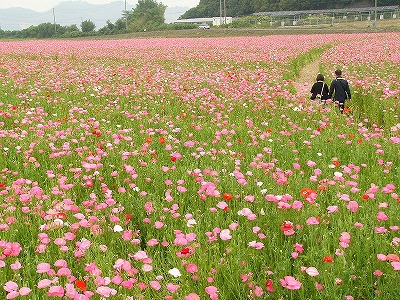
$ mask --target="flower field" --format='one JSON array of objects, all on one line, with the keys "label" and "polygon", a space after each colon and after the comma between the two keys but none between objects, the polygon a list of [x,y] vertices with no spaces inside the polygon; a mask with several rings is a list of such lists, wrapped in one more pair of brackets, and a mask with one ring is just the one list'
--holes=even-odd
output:
[{"label": "flower field", "polygon": [[[221,38],[142,39],[91,41],[59,41],[0,42],[0,299],[223,299],[396,299],[400,293],[400,171],[400,60],[400,33],[371,33]],[[324,106],[307,98],[312,82],[304,82],[304,91],[296,91],[294,83],[299,70],[318,57],[328,83],[333,79],[333,71],[339,67],[349,81],[353,96],[345,115],[339,114],[332,102]]]}]

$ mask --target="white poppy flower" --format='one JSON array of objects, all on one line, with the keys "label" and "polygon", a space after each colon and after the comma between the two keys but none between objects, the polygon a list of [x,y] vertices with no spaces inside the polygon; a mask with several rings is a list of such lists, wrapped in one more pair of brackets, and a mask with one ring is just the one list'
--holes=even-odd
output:
[{"label": "white poppy flower", "polygon": [[172,268],[174,269],[171,269],[167,272],[174,277],[180,277],[181,275],[180,271],[176,268]]}]

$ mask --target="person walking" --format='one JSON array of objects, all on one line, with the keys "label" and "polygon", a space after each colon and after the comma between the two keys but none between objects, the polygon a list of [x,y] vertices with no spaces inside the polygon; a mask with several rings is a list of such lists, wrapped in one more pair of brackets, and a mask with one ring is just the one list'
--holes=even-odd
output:
[{"label": "person walking", "polygon": [[325,104],[327,99],[329,99],[329,89],[328,85],[324,82],[325,79],[323,75],[322,74],[318,74],[316,78],[316,82],[313,85],[310,92],[311,92],[311,96],[310,98],[311,100],[320,99],[323,104]]},{"label": "person walking", "polygon": [[349,102],[351,99],[351,92],[350,90],[348,81],[343,78],[342,77],[342,71],[338,69],[338,70],[335,71],[335,78],[330,85],[329,96],[338,106],[341,114],[342,113],[343,114],[345,107],[345,102],[348,98]]}]

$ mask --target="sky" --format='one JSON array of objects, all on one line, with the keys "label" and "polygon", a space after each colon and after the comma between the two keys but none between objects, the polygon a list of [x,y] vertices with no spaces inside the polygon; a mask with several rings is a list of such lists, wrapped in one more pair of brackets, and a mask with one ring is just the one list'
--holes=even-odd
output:
[{"label": "sky", "polygon": [[[58,4],[62,2],[72,1],[74,0],[0,0],[0,9],[3,8],[20,7],[42,12],[48,11]],[[193,7],[198,6],[199,0],[157,0],[157,2],[161,2],[169,7],[174,7],[178,6],[185,7]],[[114,1],[112,0],[83,0],[86,2],[94,4],[104,4],[109,3]],[[138,0],[127,0],[127,3],[131,5],[136,5]],[[118,0],[123,1],[125,0]]]}]

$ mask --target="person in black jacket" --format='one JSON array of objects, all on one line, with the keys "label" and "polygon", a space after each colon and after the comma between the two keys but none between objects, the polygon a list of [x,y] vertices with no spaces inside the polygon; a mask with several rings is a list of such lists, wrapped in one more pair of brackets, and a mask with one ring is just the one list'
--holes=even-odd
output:
[{"label": "person in black jacket", "polygon": [[316,78],[316,82],[313,85],[310,92],[311,92],[311,96],[310,99],[312,100],[316,100],[314,99],[319,98],[325,105],[326,100],[329,99],[329,90],[328,86],[324,81],[324,77],[322,74],[318,74]]},{"label": "person in black jacket", "polygon": [[330,97],[339,107],[340,112],[343,114],[344,109],[345,105],[345,101],[348,99],[350,102],[351,98],[351,94],[349,86],[348,81],[343,78],[342,77],[342,71],[340,70],[336,70],[335,73],[336,79],[333,80],[330,87],[329,95]]}]

